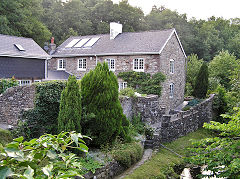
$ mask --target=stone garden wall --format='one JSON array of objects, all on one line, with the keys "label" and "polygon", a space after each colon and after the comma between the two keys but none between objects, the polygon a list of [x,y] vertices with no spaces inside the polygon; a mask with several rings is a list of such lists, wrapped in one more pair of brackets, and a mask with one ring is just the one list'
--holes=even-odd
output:
[{"label": "stone garden wall", "polygon": [[214,97],[213,93],[210,97],[202,102],[191,108],[187,111],[175,111],[175,114],[169,115],[163,115],[162,118],[161,122],[161,126],[159,126],[158,131],[159,132],[154,135],[154,145],[159,147],[159,143],[164,142],[169,142],[196,130],[201,127],[202,127],[205,122],[210,122],[212,118],[212,105]]},{"label": "stone garden wall", "polygon": [[2,94],[0,96],[0,123],[12,125],[16,125],[20,115],[23,110],[26,110],[34,107],[35,90],[35,86],[33,85],[29,86],[19,86],[10,88]]}]

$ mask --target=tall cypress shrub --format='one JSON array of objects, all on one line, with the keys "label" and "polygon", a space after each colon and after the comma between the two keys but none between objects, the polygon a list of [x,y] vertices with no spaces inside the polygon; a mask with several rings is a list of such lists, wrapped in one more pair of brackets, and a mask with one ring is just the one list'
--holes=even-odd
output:
[{"label": "tall cypress shrub", "polygon": [[68,80],[67,84],[64,90],[62,91],[60,105],[58,119],[58,132],[65,131],[75,131],[80,132],[81,130],[81,123],[80,125],[81,119],[81,114],[82,110],[81,103],[81,99],[80,88],[78,84],[75,76],[70,76]]},{"label": "tall cypress shrub", "polygon": [[[83,133],[89,135],[93,140],[91,144],[97,147],[103,144],[112,143],[120,133],[124,138],[127,134],[129,122],[128,124],[126,117],[123,112],[120,102],[118,98],[118,85],[117,78],[114,73],[109,70],[107,63],[102,64],[98,63],[95,69],[91,71],[84,76],[81,81],[82,103],[84,110],[85,116],[92,116],[90,117],[85,117],[82,121],[82,127]],[[124,125],[121,124],[123,120]]]},{"label": "tall cypress shrub", "polygon": [[200,69],[197,77],[196,80],[193,93],[194,97],[201,98],[205,98],[207,93],[209,82],[208,81],[208,67],[206,63],[203,63]]}]

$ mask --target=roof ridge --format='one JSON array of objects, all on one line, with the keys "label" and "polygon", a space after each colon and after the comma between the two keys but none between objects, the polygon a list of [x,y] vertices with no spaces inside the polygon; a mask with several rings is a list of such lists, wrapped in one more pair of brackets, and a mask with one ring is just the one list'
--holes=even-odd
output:
[{"label": "roof ridge", "polygon": [[[123,32],[119,34],[135,33],[141,33],[154,32],[167,31],[171,31],[175,29],[176,28],[168,28],[170,29],[156,30],[152,30],[142,31],[128,32]],[[67,39],[74,38],[79,38],[89,36],[96,36],[107,35],[111,35],[108,33],[104,34],[93,34],[85,35],[75,36],[71,36],[65,40],[66,42]]]},{"label": "roof ridge", "polygon": [[17,38],[25,39],[29,39],[34,40],[32,38],[28,37],[22,37],[16,36],[5,34],[0,34],[0,36],[5,36]]}]

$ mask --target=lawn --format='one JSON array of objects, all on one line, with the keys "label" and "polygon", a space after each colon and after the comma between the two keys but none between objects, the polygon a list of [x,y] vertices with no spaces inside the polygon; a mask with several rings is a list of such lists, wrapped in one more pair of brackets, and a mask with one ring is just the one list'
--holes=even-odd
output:
[{"label": "lawn", "polygon": [[[159,151],[155,154],[153,155],[151,159],[138,168],[130,175],[124,178],[127,179],[148,179],[152,178],[156,179],[173,178],[179,178],[179,176],[174,172],[173,168],[178,166],[182,164],[184,164],[183,159],[172,152],[168,150],[163,148],[159,148]],[[165,143],[164,145],[180,155],[185,156],[186,150],[186,148],[190,147],[193,140],[198,140],[209,137],[212,137],[213,135],[211,132],[205,129],[200,129],[195,132],[189,134],[174,141],[170,143]]]}]

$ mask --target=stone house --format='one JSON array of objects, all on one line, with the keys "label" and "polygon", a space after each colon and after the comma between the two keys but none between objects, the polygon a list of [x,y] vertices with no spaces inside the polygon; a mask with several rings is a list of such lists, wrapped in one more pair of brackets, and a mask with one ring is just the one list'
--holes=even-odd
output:
[{"label": "stone house", "polygon": [[[108,62],[109,68],[112,71],[117,75],[119,72],[130,71],[144,72],[152,74],[159,72],[161,72],[166,75],[167,79],[163,84],[162,94],[160,98],[161,107],[168,109],[172,109],[182,103],[184,99],[185,78],[186,72],[186,57],[185,53],[175,29],[170,29],[158,31],[134,32],[128,32],[122,33],[122,25],[117,23],[110,23],[110,34],[103,34],[83,36],[73,36],[69,38],[58,47],[52,55],[52,57],[48,62],[49,73],[59,71],[63,71],[67,73],[73,74],[79,78],[83,78],[84,74],[95,68],[98,62]],[[119,80],[119,89],[123,88],[127,86],[126,82]]]},{"label": "stone house", "polygon": [[37,82],[41,81],[46,78],[47,72],[47,59],[51,58],[33,39],[13,36],[5,35],[0,34],[0,78],[10,78],[14,76],[19,82],[20,85],[29,85],[33,82]]}]

